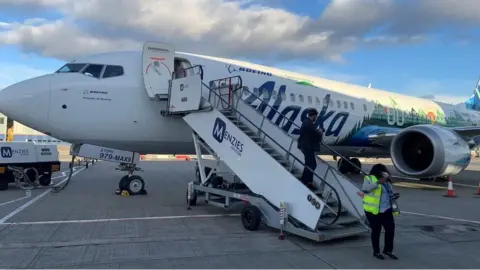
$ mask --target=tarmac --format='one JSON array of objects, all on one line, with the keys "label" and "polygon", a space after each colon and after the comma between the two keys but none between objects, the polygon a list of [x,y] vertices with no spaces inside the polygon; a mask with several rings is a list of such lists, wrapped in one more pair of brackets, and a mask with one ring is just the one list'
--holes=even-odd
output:
[{"label": "tarmac", "polygon": [[[123,197],[113,194],[124,172],[114,170],[117,164],[99,162],[86,168],[77,167],[69,185],[60,193],[52,193],[48,190],[34,190],[29,193],[13,186],[7,191],[0,191],[0,268],[210,268],[368,268],[478,268],[480,261],[478,249],[480,245],[480,196],[475,195],[480,177],[478,172],[480,162],[475,158],[469,168],[454,178],[456,198],[445,198],[447,182],[424,182],[396,177],[395,188],[401,195],[399,203],[402,214],[396,218],[395,252],[400,259],[379,261],[373,257],[369,235],[322,243],[317,243],[287,234],[285,240],[278,240],[278,233],[266,227],[254,232],[244,230],[237,210],[232,212],[205,204],[201,200],[191,210],[187,210],[185,193],[188,182],[194,180],[194,161],[171,160],[142,162],[138,165],[145,171],[137,173],[146,180],[147,195]],[[68,165],[63,163],[61,172],[54,175],[57,184],[67,177]],[[371,165],[382,160],[374,160],[371,164],[365,162],[364,167],[367,171]],[[354,181],[361,181],[362,176],[353,176]]]}]

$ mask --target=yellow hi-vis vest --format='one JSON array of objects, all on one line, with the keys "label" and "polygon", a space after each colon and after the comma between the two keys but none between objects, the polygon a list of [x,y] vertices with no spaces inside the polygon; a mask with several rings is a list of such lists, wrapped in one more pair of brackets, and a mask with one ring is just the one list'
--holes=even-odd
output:
[{"label": "yellow hi-vis vest", "polygon": [[[382,190],[381,185],[378,185],[375,189],[367,193],[364,193],[363,202],[363,207],[365,211],[373,214],[376,215],[379,213],[380,205],[380,201]],[[377,183],[378,182],[377,178],[373,175],[368,176],[366,175],[364,180],[369,181],[373,183]]]}]

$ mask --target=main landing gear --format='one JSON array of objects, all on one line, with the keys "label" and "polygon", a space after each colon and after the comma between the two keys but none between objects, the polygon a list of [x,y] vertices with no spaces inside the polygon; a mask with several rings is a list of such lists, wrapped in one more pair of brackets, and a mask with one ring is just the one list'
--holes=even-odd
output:
[{"label": "main landing gear", "polygon": [[343,174],[351,173],[354,174],[360,174],[362,165],[359,159],[357,158],[349,158],[350,162],[346,161],[345,158],[340,158],[337,163],[337,169]]},{"label": "main landing gear", "polygon": [[145,189],[145,183],[142,177],[138,175],[132,175],[136,171],[143,171],[142,169],[136,166],[136,164],[128,163],[121,163],[116,170],[124,171],[128,171],[128,174],[122,177],[119,182],[119,188],[114,192],[118,195],[128,196],[131,195],[146,195],[147,193]]}]

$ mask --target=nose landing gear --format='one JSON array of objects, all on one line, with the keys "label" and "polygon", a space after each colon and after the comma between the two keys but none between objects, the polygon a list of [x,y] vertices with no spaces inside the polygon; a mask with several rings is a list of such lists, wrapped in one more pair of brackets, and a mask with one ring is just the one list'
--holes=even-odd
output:
[{"label": "nose landing gear", "polygon": [[148,193],[145,189],[145,183],[142,177],[138,175],[132,175],[136,171],[143,171],[142,169],[136,166],[136,164],[126,163],[121,163],[116,170],[124,171],[128,171],[128,174],[122,177],[119,182],[119,186],[115,193],[115,194],[120,195],[126,196],[135,195],[145,195]]}]

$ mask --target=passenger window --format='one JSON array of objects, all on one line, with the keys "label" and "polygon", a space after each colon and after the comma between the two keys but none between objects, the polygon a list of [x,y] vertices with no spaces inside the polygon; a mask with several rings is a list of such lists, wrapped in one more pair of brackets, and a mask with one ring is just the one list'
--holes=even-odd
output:
[{"label": "passenger window", "polygon": [[82,68],[86,66],[86,64],[84,63],[68,63],[66,64],[54,73],[75,73],[79,72]]},{"label": "passenger window", "polygon": [[124,71],[122,66],[118,66],[108,65],[105,70],[103,76],[103,78],[107,78],[120,76],[124,74]]},{"label": "passenger window", "polygon": [[259,94],[259,89],[258,88],[254,88],[254,91],[253,92],[255,96],[258,96]]},{"label": "passenger window", "polygon": [[355,110],[354,104],[352,101],[350,104],[351,110]]},{"label": "passenger window", "polygon": [[272,99],[276,100],[277,98],[277,92],[276,91],[272,91]]},{"label": "passenger window", "polygon": [[363,104],[364,111],[367,111],[367,105],[365,104]]},{"label": "passenger window", "polygon": [[315,97],[316,104],[319,105],[320,105],[320,99],[317,97]]},{"label": "passenger window", "polygon": [[324,106],[328,105],[328,101],[326,97],[323,99],[323,106]]},{"label": "passenger window", "polygon": [[310,105],[312,102],[312,97],[311,96],[307,96],[307,100]]},{"label": "passenger window", "polygon": [[341,108],[341,103],[338,99],[337,101],[337,107],[340,108]]},{"label": "passenger window", "polygon": [[286,96],[285,92],[282,92],[281,94],[281,98],[282,100],[286,100]]},{"label": "passenger window", "polygon": [[334,106],[334,100],[332,99],[331,98],[329,106],[332,107]]},{"label": "passenger window", "polygon": [[344,108],[347,109],[348,109],[348,104],[345,100],[344,102]]},{"label": "passenger window", "polygon": [[295,96],[292,92],[290,95],[291,97],[291,101],[294,102],[295,102]]},{"label": "passenger window", "polygon": [[3,117],[1,117],[0,120],[0,124],[2,124],[3,126],[5,118]]},{"label": "passenger window", "polygon": [[302,102],[303,104],[304,100],[303,95],[299,95],[299,102]]},{"label": "passenger window", "polygon": [[103,65],[92,64],[88,66],[87,67],[82,73],[83,74],[97,78],[100,78],[100,75],[102,71],[103,67]]}]

